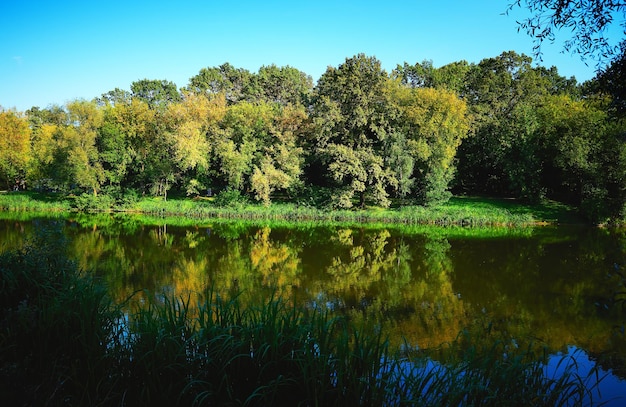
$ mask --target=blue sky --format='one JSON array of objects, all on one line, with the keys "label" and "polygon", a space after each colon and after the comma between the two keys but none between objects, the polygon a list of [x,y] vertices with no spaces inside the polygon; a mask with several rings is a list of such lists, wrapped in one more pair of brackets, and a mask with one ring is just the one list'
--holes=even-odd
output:
[{"label": "blue sky", "polygon": [[[217,66],[225,62],[255,72],[263,65],[293,66],[318,79],[327,67],[340,65],[345,59],[361,52],[378,58],[388,72],[398,64],[432,60],[435,67],[461,60],[475,63],[509,50],[531,55],[533,42],[525,33],[517,32],[516,20],[525,16],[521,9],[506,17],[507,0],[367,1],[280,1],[276,0],[256,1],[190,1],[186,0],[168,1],[45,1],[1,0],[0,5],[0,106],[22,111],[34,106],[45,107],[79,98],[91,99],[117,87],[129,90],[131,82],[142,79],[167,79],[182,87],[204,67]],[[587,66],[576,56],[561,53],[561,43],[544,46],[543,66],[556,66],[562,76],[575,76],[581,82],[594,76],[594,61]]]}]

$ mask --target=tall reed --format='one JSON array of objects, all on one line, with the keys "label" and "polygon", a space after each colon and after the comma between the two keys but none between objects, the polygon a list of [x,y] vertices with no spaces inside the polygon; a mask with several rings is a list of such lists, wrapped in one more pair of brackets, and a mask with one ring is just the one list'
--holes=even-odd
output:
[{"label": "tall reed", "polygon": [[109,352],[116,341],[118,313],[109,300],[105,288],[94,280],[79,273],[74,263],[68,259],[63,235],[58,227],[40,229],[35,239],[22,250],[0,255],[1,282],[0,287],[0,390],[3,405],[85,405],[107,400],[113,387],[111,372],[115,370],[115,363]]}]

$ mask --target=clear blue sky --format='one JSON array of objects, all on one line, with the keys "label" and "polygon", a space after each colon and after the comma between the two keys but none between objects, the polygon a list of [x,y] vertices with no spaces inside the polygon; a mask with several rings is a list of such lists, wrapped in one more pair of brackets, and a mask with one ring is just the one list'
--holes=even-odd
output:
[{"label": "clear blue sky", "polygon": [[[349,57],[361,52],[378,58],[388,72],[398,64],[432,60],[437,67],[460,59],[475,63],[509,50],[532,55],[532,39],[517,30],[516,20],[524,16],[521,10],[507,16],[502,14],[507,8],[508,0],[492,0],[334,1],[330,0],[202,1],[132,1],[37,1],[1,0],[0,5],[0,106],[22,111],[34,106],[45,107],[79,98],[91,99],[117,87],[129,90],[132,82],[141,79],[167,79],[182,87],[204,67],[217,66],[225,62],[255,72],[263,65],[293,66],[318,79],[328,66],[337,66]],[[561,43],[551,46],[545,44],[543,66],[556,66],[562,76],[575,76],[581,82],[594,76],[593,60],[586,66],[579,57],[561,53]]]}]

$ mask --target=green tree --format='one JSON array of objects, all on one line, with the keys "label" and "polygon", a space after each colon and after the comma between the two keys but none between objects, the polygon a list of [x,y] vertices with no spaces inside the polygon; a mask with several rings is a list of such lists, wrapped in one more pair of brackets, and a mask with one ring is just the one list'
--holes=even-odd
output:
[{"label": "green tree", "polygon": [[603,155],[608,154],[614,159],[608,161],[619,162],[619,150],[610,153],[604,146],[608,138],[613,138],[608,130],[606,113],[583,101],[575,101],[566,95],[548,97],[544,104],[537,110],[540,126],[537,130],[546,145],[547,166],[544,170],[544,181],[551,197],[579,206],[593,220],[597,220],[606,209],[600,207],[600,201],[606,198],[607,191],[603,179],[607,175],[603,167],[607,160]]},{"label": "green tree", "polygon": [[[131,86],[132,97],[137,98],[147,103],[151,108],[164,107],[171,103],[177,102],[181,100],[181,96],[176,85],[173,82],[165,80],[153,80],[143,79],[132,83]],[[120,92],[114,91],[114,96],[118,97]]]},{"label": "green tree", "polygon": [[117,88],[101,95],[101,97],[97,99],[98,104],[103,105],[110,104],[108,105],[113,105],[121,103],[129,103],[132,97],[133,96],[131,92]]},{"label": "green tree", "polygon": [[55,179],[58,171],[53,168],[55,163],[54,159],[57,149],[57,134],[60,128],[66,125],[68,121],[68,112],[61,106],[55,105],[45,109],[41,109],[37,107],[33,107],[26,112],[31,130],[31,157],[28,169],[27,177],[30,184],[37,188],[55,188],[60,187]]},{"label": "green tree", "polygon": [[611,99],[610,112],[613,116],[619,119],[623,119],[626,115],[626,40],[620,44],[621,51],[606,68],[602,69],[595,78],[598,90],[602,93],[610,96]]},{"label": "green tree", "polygon": [[[532,133],[533,120],[532,111],[552,92],[561,92],[560,88],[554,88],[555,73],[532,68],[532,58],[512,52],[506,52],[497,57],[485,59],[470,68],[462,95],[468,103],[473,122],[473,135],[464,140],[459,149],[459,163],[456,184],[459,189],[465,192],[520,196],[531,190],[522,187],[525,181],[515,177],[535,170],[532,156],[534,149],[532,138],[527,136]],[[524,168],[527,163],[531,168]]]},{"label": "green tree", "polygon": [[34,132],[35,131],[45,124],[50,124],[58,126],[65,124],[67,121],[67,112],[62,106],[54,105],[44,109],[40,109],[39,107],[33,107],[25,112],[31,128]]},{"label": "green tree", "polygon": [[249,178],[253,170],[253,164],[260,147],[268,141],[274,114],[273,107],[265,103],[240,102],[229,107],[221,123],[221,130],[216,136],[214,142],[214,167],[217,177],[221,179],[224,185],[236,190],[243,191],[249,187]]},{"label": "green tree", "polygon": [[68,122],[65,126],[61,126],[55,134],[56,146],[54,164],[57,179],[67,187],[75,186],[86,189],[92,192],[94,196],[98,193],[104,180],[104,171],[99,160],[99,155],[96,145],[96,140],[99,129],[103,121],[103,113],[94,102],[89,102],[82,100],[72,101],[67,105],[68,117]]},{"label": "green tree", "polygon": [[255,194],[255,198],[266,205],[270,204],[272,195],[277,189],[288,193],[301,185],[301,176],[304,159],[304,150],[300,145],[301,132],[307,121],[308,117],[303,107],[299,106],[288,105],[279,109],[274,118],[273,130],[269,139],[261,149],[257,158],[259,162],[255,163],[250,181],[251,187]]},{"label": "green tree", "polygon": [[454,62],[443,66],[439,68],[435,68],[431,60],[426,60],[411,66],[405,62],[401,67],[399,64],[393,73],[393,77],[401,80],[404,85],[411,87],[430,87],[440,89],[445,89],[461,93],[464,87],[466,75],[470,69],[470,65],[465,61]]},{"label": "green tree", "polygon": [[328,169],[329,174],[340,186],[334,195],[335,203],[339,208],[352,208],[354,196],[358,195],[360,207],[364,207],[366,192],[379,206],[388,207],[390,203],[385,187],[394,184],[391,172],[384,165],[384,161],[381,155],[377,154],[371,147],[357,148],[339,144],[329,144],[324,151],[329,160]]},{"label": "green tree", "polygon": [[221,180],[222,185],[243,192],[253,192],[256,199],[268,204],[271,202],[271,195],[276,190],[286,191],[298,185],[303,161],[303,151],[298,142],[300,126],[307,118],[303,107],[288,106],[280,107],[274,103],[262,102],[241,102],[229,106],[220,125],[221,129],[213,138],[212,169],[217,179]]},{"label": "green tree", "polygon": [[256,79],[260,93],[260,99],[268,102],[272,102],[284,105],[293,104],[291,105],[304,104],[310,96],[313,88],[312,78],[304,73],[295,68],[289,66],[283,67],[278,67],[274,65],[262,66],[257,74]]},{"label": "green tree", "polygon": [[217,67],[202,68],[199,73],[190,79],[187,89],[195,93],[201,93],[214,94],[223,93],[228,103],[233,104],[241,101],[254,99],[259,92],[255,87],[254,75],[247,70],[242,68],[236,68],[227,62]]},{"label": "green tree", "polygon": [[96,145],[99,152],[99,159],[104,171],[105,177],[110,185],[120,186],[126,179],[128,168],[132,161],[132,156],[129,147],[129,141],[118,125],[110,122],[109,123],[105,117],[105,121],[99,130]]},{"label": "green tree", "polygon": [[352,207],[352,196],[357,195],[359,207],[364,207],[367,195],[377,204],[383,206],[389,206],[387,189],[393,182],[390,172],[385,167],[382,155],[385,141],[392,129],[392,121],[396,113],[388,101],[387,88],[388,76],[376,58],[360,54],[348,59],[337,68],[329,67],[319,80],[315,90],[313,108],[313,120],[315,128],[314,141],[314,154],[319,155],[322,163],[329,175],[337,192],[334,196],[335,204],[341,207]]},{"label": "green tree", "polygon": [[385,149],[385,159],[394,176],[396,187],[396,196],[404,198],[412,192],[415,182],[414,173],[416,162],[415,154],[419,155],[418,151],[411,151],[411,147],[417,147],[414,143],[410,141],[405,133],[398,131],[394,131],[389,135]]},{"label": "green tree", "polygon": [[30,138],[31,132],[26,118],[12,111],[0,111],[0,181],[9,189],[24,183],[25,182],[30,152]]},{"label": "green tree", "polygon": [[[113,136],[122,137],[126,141],[128,157],[124,158],[118,155],[119,151],[111,151],[103,144],[101,145],[106,153],[107,166],[111,165],[111,160],[121,159],[124,161],[129,158],[125,186],[130,186],[138,188],[143,193],[147,192],[167,198],[167,192],[175,181],[176,170],[173,158],[171,138],[168,137],[165,116],[167,107],[152,109],[146,101],[133,96],[130,100],[122,100],[108,107],[106,116],[107,124],[115,127],[117,130],[105,127],[105,131],[113,131]],[[115,157],[111,157],[107,154],[112,153]],[[121,134],[116,134],[118,129]]]},{"label": "green tree", "polygon": [[50,187],[55,187],[52,185],[48,184],[54,177],[51,168],[54,160],[54,156],[56,149],[56,143],[55,136],[59,128],[56,124],[45,123],[36,130],[32,132],[31,139],[31,157],[28,169],[27,178],[30,184],[37,188]]}]

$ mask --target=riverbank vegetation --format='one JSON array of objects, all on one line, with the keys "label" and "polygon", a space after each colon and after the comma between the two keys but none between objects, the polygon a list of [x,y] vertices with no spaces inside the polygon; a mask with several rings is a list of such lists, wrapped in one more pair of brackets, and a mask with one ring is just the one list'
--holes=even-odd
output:
[{"label": "riverbank vegetation", "polygon": [[192,223],[210,219],[228,219],[281,221],[385,224],[460,226],[522,226],[563,223],[585,223],[585,219],[574,207],[552,201],[530,204],[526,204],[517,200],[468,197],[452,197],[447,202],[429,206],[414,205],[396,206],[388,208],[371,207],[360,210],[333,210],[285,202],[274,203],[270,206],[264,206],[241,198],[227,202],[221,202],[215,198],[202,198],[176,197],[165,200],[161,197],[145,197],[116,202],[108,197],[101,198],[89,196],[78,197],[59,194],[47,194],[24,192],[0,193],[0,210],[14,212],[31,212],[47,217],[53,214],[81,212],[94,213],[112,213],[155,216],[162,218],[188,217]]},{"label": "riverbank vegetation", "polygon": [[[530,57],[509,52],[474,63],[459,61],[437,68],[428,61],[401,65],[387,73],[375,57],[358,54],[336,67],[329,67],[314,85],[312,77],[292,67],[263,66],[256,73],[227,64],[204,68],[182,88],[166,80],[141,80],[131,83],[130,91],[117,88],[90,101],[74,100],[64,106],[34,107],[25,112],[0,111],[0,181],[3,189],[38,191],[73,197],[69,205],[78,210],[96,210],[122,207],[145,212],[211,212],[219,215],[224,207],[243,209],[250,217],[262,212],[247,204],[253,202],[285,217],[373,217],[373,221],[400,213],[413,221],[447,222],[447,214],[428,215],[444,207],[451,196],[489,196],[511,198],[531,203],[559,201],[576,209],[585,220],[592,223],[623,222],[626,218],[626,156],[625,127],[615,101],[599,79],[580,84],[573,78],[561,77],[556,69],[534,66]],[[164,204],[174,196],[197,198],[197,205],[178,200],[174,211]],[[454,214],[452,222],[464,223],[465,214]],[[161,197],[154,206],[143,197]],[[376,208],[365,213],[353,209]],[[215,207],[204,203],[208,197]],[[493,223],[507,222],[498,217]]]},{"label": "riverbank vegetation", "polygon": [[454,356],[436,361],[413,348],[393,349],[374,323],[355,324],[348,316],[334,315],[319,307],[298,308],[279,298],[270,298],[254,306],[241,306],[236,290],[226,298],[209,289],[200,297],[192,296],[173,298],[157,294],[149,301],[132,308],[112,303],[98,279],[82,272],[66,256],[63,235],[52,229],[43,232],[25,248],[0,255],[2,282],[0,286],[0,390],[6,403],[13,405],[269,405],[460,405],[501,405],[503,399],[515,405],[580,405],[592,403],[600,376],[578,377],[570,360],[563,358],[564,373],[547,374],[536,354],[539,350],[509,347],[510,341],[497,341],[486,349],[471,344],[471,338],[462,337],[442,352]]}]

